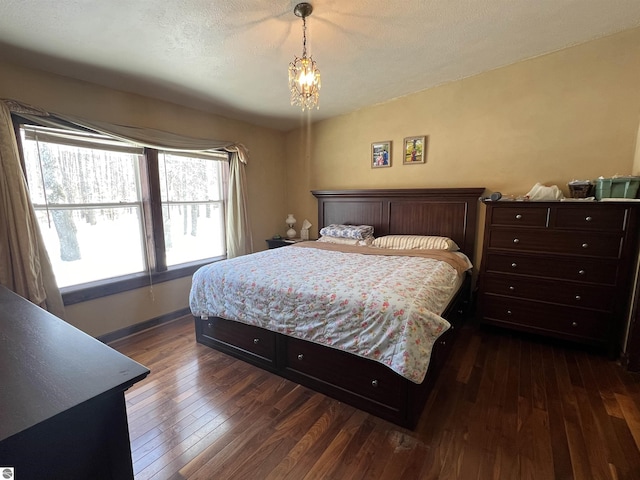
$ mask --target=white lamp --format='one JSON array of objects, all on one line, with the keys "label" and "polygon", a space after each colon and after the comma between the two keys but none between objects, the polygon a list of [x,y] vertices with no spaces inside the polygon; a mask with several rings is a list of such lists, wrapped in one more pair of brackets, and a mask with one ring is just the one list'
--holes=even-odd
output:
[{"label": "white lamp", "polygon": [[289,227],[289,228],[286,233],[288,238],[293,239],[296,235],[296,230],[292,228],[296,223],[297,221],[293,215],[292,213],[289,213],[286,218],[285,222]]}]

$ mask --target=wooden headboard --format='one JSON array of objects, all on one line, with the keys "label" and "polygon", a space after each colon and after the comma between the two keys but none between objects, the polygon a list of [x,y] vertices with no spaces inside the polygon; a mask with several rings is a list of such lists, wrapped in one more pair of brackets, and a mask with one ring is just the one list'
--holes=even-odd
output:
[{"label": "wooden headboard", "polygon": [[360,224],[373,225],[375,237],[392,234],[435,235],[445,236],[454,240],[473,263],[479,198],[486,189],[478,188],[397,189],[351,190],[315,190],[311,192],[318,200],[318,228],[331,224]]}]

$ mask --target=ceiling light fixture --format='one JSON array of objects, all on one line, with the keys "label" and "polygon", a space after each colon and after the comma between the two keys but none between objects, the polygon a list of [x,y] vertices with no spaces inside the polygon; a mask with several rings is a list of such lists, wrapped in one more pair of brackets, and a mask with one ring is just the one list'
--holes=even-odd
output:
[{"label": "ceiling light fixture", "polygon": [[308,3],[300,3],[295,6],[294,11],[295,15],[302,18],[303,22],[303,50],[301,58],[295,57],[293,62],[289,63],[289,84],[291,95],[291,105],[297,106],[301,106],[303,111],[314,107],[318,108],[319,91],[321,87],[320,73],[315,62],[311,56],[307,57],[306,38],[306,17],[312,13],[313,9],[312,5]]}]

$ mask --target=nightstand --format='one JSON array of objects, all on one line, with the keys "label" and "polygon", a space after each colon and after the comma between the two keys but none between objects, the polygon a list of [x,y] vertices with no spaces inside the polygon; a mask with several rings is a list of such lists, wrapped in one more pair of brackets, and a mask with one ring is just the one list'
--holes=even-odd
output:
[{"label": "nightstand", "polygon": [[266,241],[269,249],[272,249],[291,245],[298,242],[307,241],[300,238],[287,239],[289,238],[282,238],[280,239],[267,239]]},{"label": "nightstand", "polygon": [[284,241],[286,240],[284,239],[267,239],[266,241],[269,249],[279,248],[282,247],[287,246],[291,244],[291,242]]}]

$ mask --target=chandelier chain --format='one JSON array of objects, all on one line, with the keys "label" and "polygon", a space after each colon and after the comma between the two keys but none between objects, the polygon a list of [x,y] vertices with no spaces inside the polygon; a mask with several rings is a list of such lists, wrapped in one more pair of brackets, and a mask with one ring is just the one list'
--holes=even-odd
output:
[{"label": "chandelier chain", "polygon": [[307,51],[306,26],[306,17],[303,17],[303,50],[302,57],[305,58],[307,57]]}]

